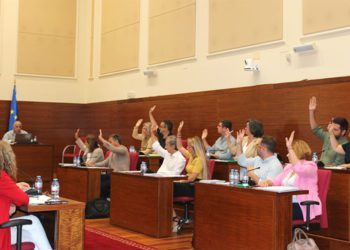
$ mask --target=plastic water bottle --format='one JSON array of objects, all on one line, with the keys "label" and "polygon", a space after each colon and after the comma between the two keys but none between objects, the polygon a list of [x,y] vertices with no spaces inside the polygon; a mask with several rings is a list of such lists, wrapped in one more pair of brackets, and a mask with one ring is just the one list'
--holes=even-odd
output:
[{"label": "plastic water bottle", "polygon": [[234,181],[235,183],[234,177],[235,179],[235,173],[234,169],[231,169],[229,175],[229,184],[230,186],[234,186],[235,185]]},{"label": "plastic water bottle", "polygon": [[59,192],[60,188],[59,183],[57,178],[54,178],[51,184],[51,191],[52,199],[54,200],[58,200],[59,198]]},{"label": "plastic water bottle", "polygon": [[129,150],[129,152],[135,152],[135,147],[132,145],[130,145]]},{"label": "plastic water bottle", "polygon": [[37,138],[38,137],[34,136],[33,141],[34,144],[38,143],[37,142]]},{"label": "plastic water bottle", "polygon": [[147,166],[146,162],[142,161],[140,168],[141,172],[140,171],[141,175],[144,175],[147,171]]},{"label": "plastic water bottle", "polygon": [[238,185],[239,183],[239,178],[240,178],[238,170],[234,170],[234,173],[233,180],[234,178],[233,183],[234,185]]},{"label": "plastic water bottle", "polygon": [[73,161],[73,165],[76,166],[77,166],[77,158],[78,157],[74,156]]},{"label": "plastic water bottle", "polygon": [[210,153],[209,148],[206,152],[206,158],[209,159],[210,159]]},{"label": "plastic water bottle", "polygon": [[43,194],[42,193],[43,183],[41,176],[37,176],[35,181],[34,186],[39,195]]},{"label": "plastic water bottle", "polygon": [[247,173],[246,169],[244,172],[242,181],[243,187],[248,187],[249,186],[248,181],[249,183],[249,178],[247,174]]},{"label": "plastic water bottle", "polygon": [[312,157],[312,161],[316,163],[318,162],[318,157],[316,152],[313,152]]},{"label": "plastic water bottle", "polygon": [[77,156],[76,159],[76,166],[79,167],[81,166],[80,157],[81,156]]}]

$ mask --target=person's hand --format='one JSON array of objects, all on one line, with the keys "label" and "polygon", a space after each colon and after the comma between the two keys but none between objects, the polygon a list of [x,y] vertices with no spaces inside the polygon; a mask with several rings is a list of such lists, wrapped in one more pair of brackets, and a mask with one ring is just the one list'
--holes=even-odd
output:
[{"label": "person's hand", "polygon": [[333,134],[334,124],[330,123],[329,123],[327,127],[328,132],[331,134]]},{"label": "person's hand", "polygon": [[236,143],[238,144],[242,144],[243,139],[245,134],[245,130],[243,129],[242,129],[238,131],[237,134]]},{"label": "person's hand", "polygon": [[208,130],[206,129],[205,128],[202,132],[201,138],[203,139],[203,140],[207,138],[208,134]]},{"label": "person's hand", "polygon": [[288,150],[291,150],[292,149],[292,145],[294,138],[295,131],[292,131],[289,138],[286,137],[285,139],[286,143],[286,146]]},{"label": "person's hand", "polygon": [[150,108],[149,113],[151,113],[155,110],[156,106],[155,104],[154,106]]},{"label": "person's hand", "polygon": [[317,106],[317,101],[315,96],[314,96],[312,97],[311,98],[309,104],[309,110],[311,111],[315,111]]},{"label": "person's hand", "polygon": [[261,180],[258,184],[258,186],[263,187],[268,187],[269,185],[268,181],[266,180],[262,181]]},{"label": "person's hand", "polygon": [[79,135],[79,133],[80,129],[78,128],[75,133],[74,136],[76,140],[80,138]]},{"label": "person's hand", "polygon": [[233,132],[233,130],[229,131],[229,130],[228,128],[225,132],[225,138],[228,139],[229,139],[231,135]]},{"label": "person's hand", "polygon": [[88,161],[84,163],[86,164],[85,165],[88,167],[93,167],[94,164],[92,162]]},{"label": "person's hand", "polygon": [[141,124],[143,120],[144,119],[140,119],[136,122],[135,127],[139,127]]},{"label": "person's hand", "polygon": [[104,140],[103,136],[102,131],[103,130],[99,129],[99,134],[98,138],[101,140]]},{"label": "person's hand", "polygon": [[184,123],[184,121],[181,121],[178,127],[177,132],[180,133],[183,127]]},{"label": "person's hand", "polygon": [[23,182],[19,182],[15,184],[18,186],[22,191],[24,191],[30,188],[30,185],[27,183]]}]

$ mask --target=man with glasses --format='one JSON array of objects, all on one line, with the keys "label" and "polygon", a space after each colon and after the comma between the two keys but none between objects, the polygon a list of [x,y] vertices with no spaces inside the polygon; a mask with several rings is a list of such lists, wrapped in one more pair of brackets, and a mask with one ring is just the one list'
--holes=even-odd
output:
[{"label": "man with glasses", "polygon": [[[225,136],[226,132],[232,130],[232,122],[228,120],[222,120],[217,126],[217,132],[221,135],[215,142],[213,146],[209,145],[206,139],[208,135],[208,130],[204,129],[202,133],[202,140],[207,152],[209,151],[211,159],[212,158],[225,160],[232,159],[232,154],[229,149],[227,144],[227,140]],[[230,140],[232,144],[232,145],[236,145],[236,141],[234,137],[230,134]]]},{"label": "man with glasses", "polygon": [[242,130],[237,133],[237,150],[236,154],[238,163],[241,167],[240,172],[241,180],[246,170],[248,175],[257,185],[261,181],[268,179],[274,179],[277,175],[283,171],[282,164],[278,159],[275,153],[276,146],[277,144],[275,139],[271,136],[263,136],[261,142],[257,146],[257,152],[258,156],[250,158],[247,158],[242,152],[242,143],[245,132]]}]

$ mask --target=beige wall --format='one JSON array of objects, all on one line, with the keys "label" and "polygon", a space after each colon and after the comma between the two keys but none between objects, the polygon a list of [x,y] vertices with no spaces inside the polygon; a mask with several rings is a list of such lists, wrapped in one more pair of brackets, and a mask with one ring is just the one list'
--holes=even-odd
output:
[{"label": "beige wall", "polygon": [[[148,0],[141,0],[139,70],[135,70],[103,77],[99,77],[99,58],[101,10],[101,0],[95,0],[94,55],[92,78],[89,79],[90,55],[90,31],[91,0],[79,0],[78,8],[77,51],[77,79],[63,79],[20,76],[16,77],[17,81],[18,100],[57,102],[85,103],[127,99],[129,95],[137,97],[156,96],[161,95],[256,85],[267,83],[274,83],[341,76],[349,75],[350,61],[350,29],[346,28],[335,32],[328,32],[303,38],[302,0],[284,0],[284,40],[277,43],[246,48],[220,54],[208,56],[208,12],[209,8],[207,0],[196,0],[196,55],[194,59],[160,65],[151,66],[157,73],[156,77],[145,77],[142,72],[148,67]],[[18,5],[16,0],[1,0],[0,38],[0,100],[10,100],[16,65],[16,53]],[[317,53],[302,55],[292,53],[292,47],[305,42],[316,42],[318,47]],[[252,57],[260,59],[261,73],[247,72],[243,70],[243,59]],[[290,61],[285,60],[290,53]]]}]

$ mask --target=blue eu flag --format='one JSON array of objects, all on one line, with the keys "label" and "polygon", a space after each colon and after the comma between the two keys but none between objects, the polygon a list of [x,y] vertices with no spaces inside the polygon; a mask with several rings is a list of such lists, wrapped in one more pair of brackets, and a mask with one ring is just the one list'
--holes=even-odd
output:
[{"label": "blue eu flag", "polygon": [[12,130],[13,129],[13,125],[14,123],[17,119],[17,105],[16,90],[16,86],[14,85],[12,97],[10,113],[9,120],[9,125],[8,130]]}]

